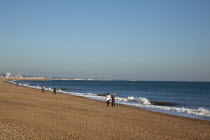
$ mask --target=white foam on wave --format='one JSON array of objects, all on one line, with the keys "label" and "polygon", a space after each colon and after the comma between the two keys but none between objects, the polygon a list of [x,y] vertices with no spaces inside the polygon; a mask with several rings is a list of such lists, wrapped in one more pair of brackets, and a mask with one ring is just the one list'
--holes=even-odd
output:
[{"label": "white foam on wave", "polygon": [[169,115],[171,111],[172,112],[177,112],[191,114],[197,115],[206,116],[210,117],[210,112],[209,110],[202,107],[196,108],[198,109],[193,109],[182,107],[170,107],[166,106],[150,105],[146,105],[134,104],[132,105],[137,106],[150,109],[154,111],[160,111],[161,113],[161,110],[170,111],[169,113],[168,111]]},{"label": "white foam on wave", "polygon": [[[193,109],[181,107],[177,107],[165,106],[152,105],[149,99],[141,97],[135,97],[132,96],[124,98],[120,97],[116,97],[116,103],[124,104],[126,105],[138,107],[153,111],[162,112],[164,113],[177,115],[191,117],[195,118],[199,118],[200,117],[192,116],[191,115],[205,116],[208,117],[207,120],[210,120],[210,112],[209,110],[202,107],[196,108],[198,109]],[[60,89],[56,90],[61,93],[84,97],[97,100],[105,101],[105,97],[103,96],[97,96],[96,94],[90,93],[86,93],[70,92],[64,91]],[[41,87],[27,84],[23,84],[19,83],[19,85],[28,87],[32,88],[41,89]],[[45,87],[44,86],[45,90],[53,91],[53,89],[51,88]],[[9,82],[15,84],[17,83],[14,81]],[[201,119],[203,119],[202,116]],[[181,113],[183,114],[178,114]]]},{"label": "white foam on wave", "polygon": [[127,102],[131,102],[143,104],[151,104],[149,100],[146,98],[140,97],[136,98],[138,97],[128,96],[130,97],[124,98],[116,97],[116,101],[122,101]]}]

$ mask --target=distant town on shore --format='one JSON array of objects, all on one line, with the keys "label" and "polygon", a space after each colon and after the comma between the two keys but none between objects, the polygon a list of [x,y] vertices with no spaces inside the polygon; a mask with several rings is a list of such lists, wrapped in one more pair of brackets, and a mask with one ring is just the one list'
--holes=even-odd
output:
[{"label": "distant town on shore", "polygon": [[[106,81],[112,81],[112,79],[94,79],[86,78],[88,79],[78,78],[70,78],[56,77],[52,77],[54,78],[50,77],[36,76],[27,76],[20,74],[13,74],[9,72],[4,73],[6,74],[0,74],[0,79],[10,79],[25,80],[86,80],[91,81],[91,80]],[[133,79],[132,81],[134,81]]]},{"label": "distant town on shore", "polygon": [[40,79],[40,80],[51,79],[49,78],[42,77],[36,76],[24,76],[20,74],[13,74],[9,72],[8,72],[4,74],[0,74],[0,78],[5,79],[16,79],[21,80],[19,79],[26,80],[30,80],[37,79],[35,80]]}]

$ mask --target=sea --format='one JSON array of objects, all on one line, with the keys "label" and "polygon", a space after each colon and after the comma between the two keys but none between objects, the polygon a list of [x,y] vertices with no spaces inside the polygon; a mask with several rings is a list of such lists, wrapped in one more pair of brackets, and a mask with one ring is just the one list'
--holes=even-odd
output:
[{"label": "sea", "polygon": [[[206,120],[210,121],[210,82],[184,82],[152,81],[120,81],[86,80],[63,80],[41,81],[27,81],[10,81],[14,84],[18,83],[20,85],[33,88],[39,89],[43,86],[45,90],[53,91],[54,87],[59,92],[66,94],[85,97],[91,99],[96,100],[100,100],[105,102],[105,95],[108,93],[112,94],[116,94],[116,108],[118,104],[122,104],[152,111],[181,116]],[[106,103],[103,104],[106,106]]]}]

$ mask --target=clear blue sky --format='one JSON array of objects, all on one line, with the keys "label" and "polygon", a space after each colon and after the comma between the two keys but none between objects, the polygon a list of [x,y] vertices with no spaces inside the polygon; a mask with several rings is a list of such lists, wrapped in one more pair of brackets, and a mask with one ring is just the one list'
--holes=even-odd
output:
[{"label": "clear blue sky", "polygon": [[30,75],[53,76],[60,76],[76,78],[91,78],[143,80],[167,80],[210,81],[210,0],[65,0],[0,0],[0,73],[9,72]]}]

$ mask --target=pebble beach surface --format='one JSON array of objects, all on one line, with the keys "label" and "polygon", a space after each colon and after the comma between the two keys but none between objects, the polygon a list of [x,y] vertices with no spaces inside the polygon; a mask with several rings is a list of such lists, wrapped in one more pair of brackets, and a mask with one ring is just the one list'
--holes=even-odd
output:
[{"label": "pebble beach surface", "polygon": [[100,101],[58,93],[54,96],[53,92],[47,91],[43,93],[39,90],[13,85],[2,79],[1,78],[0,83],[0,139],[4,140],[17,139],[15,140],[34,139],[89,139],[102,140],[111,139],[115,140],[120,139],[131,139],[135,140],[140,139],[175,139],[173,140],[182,139],[210,139],[210,121],[201,120],[170,115],[141,109],[117,104],[115,108],[110,106],[106,108],[106,102]]}]

